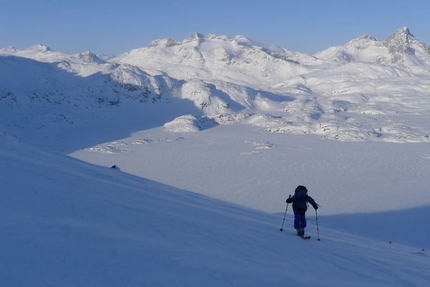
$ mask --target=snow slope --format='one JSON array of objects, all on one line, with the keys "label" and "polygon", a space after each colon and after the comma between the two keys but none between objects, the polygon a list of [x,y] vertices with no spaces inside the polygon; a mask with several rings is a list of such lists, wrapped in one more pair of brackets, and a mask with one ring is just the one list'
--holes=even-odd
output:
[{"label": "snow slope", "polygon": [[310,219],[308,233],[314,237],[309,241],[300,240],[291,230],[291,215],[287,216],[283,232],[279,231],[283,218],[282,214],[273,215],[227,203],[124,173],[117,169],[93,166],[62,155],[24,145],[8,137],[2,137],[0,153],[2,191],[0,205],[2,221],[0,275],[2,286],[258,286],[283,286],[287,285],[314,286],[424,286],[430,281],[428,251],[369,239],[320,226],[321,241],[317,241],[315,222]]}]

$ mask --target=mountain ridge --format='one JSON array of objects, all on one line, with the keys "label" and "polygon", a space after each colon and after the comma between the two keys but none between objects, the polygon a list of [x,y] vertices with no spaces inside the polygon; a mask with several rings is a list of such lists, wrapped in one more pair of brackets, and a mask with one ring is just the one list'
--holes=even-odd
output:
[{"label": "mountain ridge", "polygon": [[[118,108],[133,105],[140,106],[158,103],[154,109],[165,110],[173,101],[182,108],[176,116],[195,115],[204,122],[178,121],[197,125],[183,129],[196,130],[209,119],[225,124],[222,119],[230,118],[229,124],[243,122],[247,114],[261,116],[266,121],[250,122],[260,127],[262,131],[307,134],[316,134],[329,139],[349,141],[376,140],[400,142],[428,142],[428,131],[422,127],[398,121],[398,115],[422,115],[430,112],[430,104],[428,100],[430,62],[429,45],[422,43],[412,35],[407,27],[402,27],[382,41],[368,34],[358,37],[341,46],[331,47],[312,56],[287,50],[276,46],[257,43],[241,35],[233,37],[195,33],[180,42],[169,38],[153,41],[149,46],[133,50],[120,56],[98,56],[89,51],[77,54],[69,54],[53,51],[45,45],[35,45],[21,51],[10,46],[0,49],[0,63],[7,76],[0,80],[0,105],[5,124],[0,128],[14,132],[12,127],[29,125],[41,126],[52,124],[43,122],[48,114],[58,122],[91,122],[74,116],[72,120],[63,120],[83,109],[99,109],[85,114],[95,120],[105,118],[99,114],[100,108]],[[7,116],[18,108],[22,118]],[[40,115],[34,110],[35,104],[44,106]],[[55,105],[63,108],[61,114],[52,109]]]}]

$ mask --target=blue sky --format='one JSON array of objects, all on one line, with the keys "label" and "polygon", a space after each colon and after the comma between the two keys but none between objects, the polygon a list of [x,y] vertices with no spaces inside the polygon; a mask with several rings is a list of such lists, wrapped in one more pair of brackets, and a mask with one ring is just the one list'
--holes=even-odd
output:
[{"label": "blue sky", "polygon": [[382,40],[401,27],[406,26],[416,38],[430,45],[430,0],[411,0],[407,1],[387,0],[270,0],[248,1],[238,0],[197,0],[85,0],[0,0],[0,48],[12,45],[19,49],[24,49],[35,44],[43,44],[54,50],[70,53],[78,53],[90,50],[96,53],[110,53],[119,54],[133,49],[147,46],[152,40],[169,37],[181,41],[193,33],[224,35],[230,36],[243,35],[255,41],[267,44],[274,44],[291,50],[312,54],[332,46],[341,45],[357,37],[367,33]]}]

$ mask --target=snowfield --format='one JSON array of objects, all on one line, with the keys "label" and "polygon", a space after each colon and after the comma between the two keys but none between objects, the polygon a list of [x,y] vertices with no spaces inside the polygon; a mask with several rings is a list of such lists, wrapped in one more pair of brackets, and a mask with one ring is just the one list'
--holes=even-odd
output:
[{"label": "snowfield", "polygon": [[[182,41],[170,39],[155,40],[150,45],[113,58],[100,57],[90,52],[72,55],[54,51],[43,45],[36,45],[22,51],[9,47],[0,49],[0,215],[1,220],[0,253],[0,286],[428,286],[430,279],[430,222],[430,145],[430,46],[421,42],[404,26],[382,41],[367,34],[339,47],[332,47],[315,55],[307,55],[255,42],[243,36],[234,37],[194,34]],[[312,207],[308,210],[306,234],[313,237],[305,242],[294,234],[292,209],[285,201],[298,185],[305,185],[320,207],[317,214]]]},{"label": "snowfield", "polygon": [[[307,234],[312,236],[311,241],[305,241],[296,236],[291,228],[292,222],[291,211],[287,212],[283,233],[279,231],[283,217],[283,213],[267,213],[211,198],[122,172],[116,169],[95,166],[61,155],[36,149],[4,137],[1,143],[2,187],[1,199],[2,223],[0,277],[4,286],[237,286],[283,286],[287,285],[320,286],[426,286],[430,279],[428,272],[430,265],[428,249],[416,246],[408,246],[395,242],[405,237],[404,228],[395,223],[391,213],[378,213],[376,219],[385,218],[388,223],[381,227],[388,231],[393,227],[398,231],[393,243],[372,239],[373,233],[366,237],[342,231],[339,224],[349,220],[349,228],[359,230],[367,226],[368,215],[329,217],[319,215],[320,242],[316,240],[318,236],[312,211],[309,211]],[[426,211],[422,210],[411,215],[423,215]],[[315,192],[314,197],[322,200],[322,195]],[[336,228],[327,227],[327,221],[334,224]],[[323,206],[319,214],[326,213]],[[284,201],[280,195],[279,206]],[[401,211],[392,213],[407,215]]]},{"label": "snowfield", "polygon": [[[340,142],[321,139],[315,136],[298,136],[260,132],[255,128],[244,125],[220,126],[200,132],[166,132],[162,127],[140,132],[119,141],[109,142],[72,153],[71,156],[88,162],[107,167],[117,165],[125,172],[233,203],[273,214],[285,210],[285,199],[294,192],[296,185],[305,184],[310,194],[321,206],[320,214],[329,217],[325,222],[335,228],[388,242],[393,241],[429,248],[430,237],[425,220],[430,214],[430,198],[426,196],[430,182],[428,175],[430,170],[429,144],[403,144],[372,142]],[[359,221],[362,217],[370,219],[351,228],[349,221]],[[382,228],[391,225],[392,229]]]}]

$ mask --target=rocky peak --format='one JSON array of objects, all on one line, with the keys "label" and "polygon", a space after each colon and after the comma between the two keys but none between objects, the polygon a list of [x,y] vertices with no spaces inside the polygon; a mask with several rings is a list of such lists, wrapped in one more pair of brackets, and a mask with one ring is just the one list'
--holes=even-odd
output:
[{"label": "rocky peak", "polygon": [[359,37],[348,42],[346,46],[348,46],[354,49],[358,50],[362,50],[375,45],[380,45],[380,41],[376,38],[368,34],[366,34],[364,35]]},{"label": "rocky peak", "polygon": [[196,42],[198,46],[204,39],[204,35],[201,34],[196,32],[197,33],[194,33],[189,37],[185,39],[182,43],[183,44],[194,42]]},{"label": "rocky peak", "polygon": [[384,41],[387,46],[396,45],[407,45],[414,41],[415,41],[415,39],[413,35],[412,35],[407,27],[402,27],[392,34]]},{"label": "rocky peak", "polygon": [[18,51],[15,47],[11,46],[6,46],[8,47],[5,47],[1,49],[0,50],[0,54],[14,54],[18,52]]},{"label": "rocky peak", "polygon": [[28,51],[43,52],[41,53],[53,51],[48,47],[47,46],[40,44],[35,45],[31,46],[24,50]]},{"label": "rocky peak", "polygon": [[407,27],[403,27],[399,29],[394,33],[385,39],[387,40],[384,41],[384,45],[388,48],[390,53],[393,54],[413,54],[414,50],[410,47],[410,45],[416,42],[418,42],[417,41],[413,35],[412,35]]},{"label": "rocky peak", "polygon": [[18,50],[13,46],[8,46],[4,48],[4,50],[12,52],[17,52]]},{"label": "rocky peak", "polygon": [[79,53],[79,58],[84,61],[87,62],[95,62],[100,63],[105,62],[105,61],[101,59],[96,55],[90,51],[87,51],[80,54]]},{"label": "rocky peak", "polygon": [[148,47],[154,47],[159,46],[170,47],[174,46],[181,45],[181,42],[174,40],[170,38],[166,38],[161,40],[160,39],[152,41],[149,45]]}]

